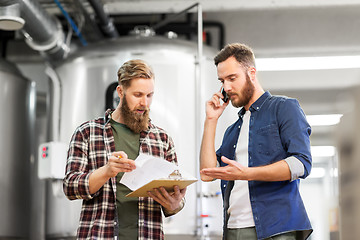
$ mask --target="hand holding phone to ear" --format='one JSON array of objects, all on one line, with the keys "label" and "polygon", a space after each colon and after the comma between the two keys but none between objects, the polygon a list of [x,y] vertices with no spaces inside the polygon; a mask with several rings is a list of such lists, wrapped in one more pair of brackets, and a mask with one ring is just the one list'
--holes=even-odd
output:
[{"label": "hand holding phone to ear", "polygon": [[[206,109],[206,113],[207,119],[218,119],[221,115],[229,103],[229,99],[222,87],[221,90],[213,94],[212,98],[208,101],[207,102]],[[222,105],[220,100],[221,98],[224,102]]]},{"label": "hand holding phone to ear", "polygon": [[229,101],[229,98],[227,94],[224,89],[223,87],[221,90],[221,95],[222,93],[223,97],[222,99],[225,103]]}]

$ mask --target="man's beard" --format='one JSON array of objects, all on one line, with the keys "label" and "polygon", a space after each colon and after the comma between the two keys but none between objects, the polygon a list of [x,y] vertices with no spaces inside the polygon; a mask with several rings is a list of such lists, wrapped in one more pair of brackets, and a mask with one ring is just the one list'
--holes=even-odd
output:
[{"label": "man's beard", "polygon": [[123,95],[125,96],[121,99],[122,103],[120,109],[120,113],[123,119],[125,125],[135,133],[139,133],[148,129],[149,119],[149,109],[145,107],[143,110],[145,111],[141,114],[140,114],[130,109],[126,100],[126,95]]},{"label": "man's beard", "polygon": [[[237,94],[233,94],[236,95],[240,98],[236,99],[239,101],[231,101],[232,105],[237,108],[245,106],[249,103],[254,93],[255,89],[255,87],[251,81],[249,76],[247,73],[246,78],[246,82],[242,90],[241,91],[241,95]],[[230,95],[231,97],[231,94]]]}]

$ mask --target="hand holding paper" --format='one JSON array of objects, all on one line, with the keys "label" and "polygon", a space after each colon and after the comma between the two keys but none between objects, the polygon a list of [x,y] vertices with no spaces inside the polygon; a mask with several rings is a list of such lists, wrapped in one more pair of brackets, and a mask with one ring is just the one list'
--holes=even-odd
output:
[{"label": "hand holding paper", "polygon": [[149,155],[144,154],[140,154],[135,161],[136,169],[131,172],[125,173],[119,182],[125,185],[134,192],[132,192],[126,196],[139,197],[148,197],[147,192],[152,190],[154,188],[158,188],[162,186],[169,191],[173,191],[173,186],[178,185],[181,190],[192,183],[198,180],[181,170],[181,175],[177,177],[173,175],[169,177],[175,170],[179,171],[178,166],[163,159],[159,158]]}]

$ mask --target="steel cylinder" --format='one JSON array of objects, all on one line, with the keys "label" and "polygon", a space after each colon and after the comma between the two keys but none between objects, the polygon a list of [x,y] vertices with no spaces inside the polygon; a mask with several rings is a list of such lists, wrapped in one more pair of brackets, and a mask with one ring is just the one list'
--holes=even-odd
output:
[{"label": "steel cylinder", "polygon": [[31,189],[31,176],[32,166],[31,161],[32,157],[31,153],[32,141],[31,135],[34,126],[32,125],[34,112],[32,97],[33,89],[30,81],[23,77],[15,65],[0,59],[0,110],[1,114],[0,121],[0,151],[1,155],[0,160],[1,165],[0,170],[0,239],[28,239],[30,227]]}]

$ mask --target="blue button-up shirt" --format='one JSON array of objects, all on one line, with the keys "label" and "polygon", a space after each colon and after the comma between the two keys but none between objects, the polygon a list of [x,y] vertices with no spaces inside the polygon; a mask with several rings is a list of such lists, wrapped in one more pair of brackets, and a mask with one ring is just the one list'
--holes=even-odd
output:
[{"label": "blue button-up shirt", "polygon": [[[249,126],[248,161],[248,167],[254,167],[268,165],[287,158],[291,156],[296,157],[304,166],[304,175],[300,178],[305,178],[310,174],[312,163],[309,138],[311,133],[311,129],[306,119],[305,115],[296,99],[280,96],[272,96],[269,92],[265,92],[257,101],[252,104],[250,108],[251,114]],[[251,205],[258,239],[264,239],[282,233],[290,231],[299,231],[300,239],[306,239],[312,231],[312,228],[299,192],[299,179],[292,181],[279,181],[275,182],[255,181],[249,181],[249,189]],[[239,113],[239,119],[226,130],[221,147],[216,152],[218,161],[222,167],[226,165],[219,159],[224,156],[230,159],[235,159],[235,152],[242,122],[242,116],[246,110],[243,107]],[[224,228],[226,228],[228,217],[227,211],[230,192],[233,186],[232,182],[222,180],[221,185],[224,201]]]}]

